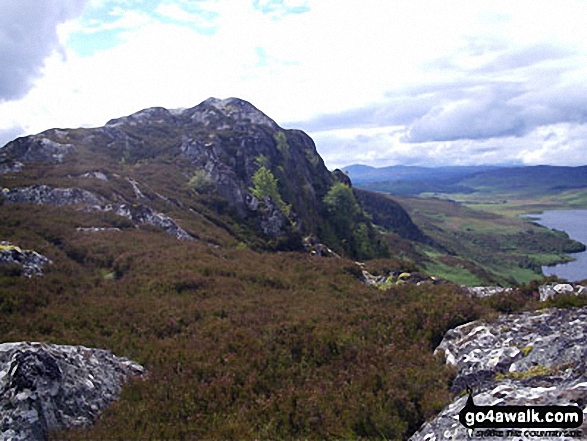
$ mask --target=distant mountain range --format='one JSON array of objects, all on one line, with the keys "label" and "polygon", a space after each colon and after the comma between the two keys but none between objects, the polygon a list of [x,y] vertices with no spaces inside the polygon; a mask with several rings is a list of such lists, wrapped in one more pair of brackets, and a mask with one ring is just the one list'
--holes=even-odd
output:
[{"label": "distant mountain range", "polygon": [[587,166],[572,167],[543,165],[514,167],[496,166],[463,166],[441,167],[394,166],[379,168],[363,165],[352,165],[343,169],[357,187],[397,195],[418,195],[424,193],[444,193],[448,194],[481,192],[486,193],[511,193],[532,195],[553,193],[573,189],[587,188]]}]

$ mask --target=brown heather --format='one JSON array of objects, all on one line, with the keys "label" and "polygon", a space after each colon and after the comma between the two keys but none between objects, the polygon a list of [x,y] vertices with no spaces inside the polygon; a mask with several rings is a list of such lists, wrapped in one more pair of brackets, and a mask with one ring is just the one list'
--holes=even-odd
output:
[{"label": "brown heather", "polygon": [[[55,434],[55,439],[179,439],[406,438],[448,401],[447,388],[452,373],[431,352],[447,329],[478,317],[482,309],[450,287],[426,287],[404,286],[384,292],[362,285],[356,278],[356,267],[350,260],[319,258],[300,253],[266,253],[239,247],[217,247],[201,242],[181,242],[159,231],[132,228],[116,216],[104,215],[100,218],[64,207],[4,206],[0,212],[2,237],[43,253],[54,262],[42,277],[24,279],[5,271],[0,277],[0,341],[34,340],[105,348],[144,364],[150,373],[147,378],[126,385],[120,401],[107,410],[93,428]],[[75,227],[90,224],[100,226],[119,226],[120,232],[72,233]],[[374,262],[375,269],[385,268],[385,259]],[[388,260],[388,266],[397,268],[399,260]]]}]

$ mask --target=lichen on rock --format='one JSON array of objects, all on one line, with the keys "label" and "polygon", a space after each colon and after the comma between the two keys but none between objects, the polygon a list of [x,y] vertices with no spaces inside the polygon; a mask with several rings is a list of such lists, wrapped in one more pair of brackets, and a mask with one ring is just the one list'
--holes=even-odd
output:
[{"label": "lichen on rock", "polygon": [[[448,331],[437,349],[437,353],[443,353],[447,364],[457,367],[457,375],[450,389],[457,398],[431,421],[424,425],[410,440],[416,441],[450,440],[467,439],[467,432],[458,419],[458,414],[465,405],[466,397],[461,395],[468,386],[475,391],[474,400],[476,405],[578,405],[583,408],[587,402],[587,333],[584,328],[587,321],[587,307],[577,309],[552,309],[501,316],[491,323],[480,321],[472,322]],[[586,427],[580,427],[585,434]],[[542,438],[547,439],[567,439],[563,438]],[[491,437],[486,439],[503,439]]]},{"label": "lichen on rock", "polygon": [[13,264],[22,267],[22,275],[28,277],[36,275],[42,275],[45,266],[52,262],[46,257],[32,250],[24,250],[6,241],[0,241],[0,264]]},{"label": "lichen on rock", "polygon": [[91,425],[102,410],[119,396],[123,383],[130,378],[143,375],[145,371],[142,366],[125,358],[118,357],[106,350],[89,348],[82,346],[63,346],[44,343],[19,342],[0,344],[0,440],[46,440],[50,431],[74,427],[82,427]]}]

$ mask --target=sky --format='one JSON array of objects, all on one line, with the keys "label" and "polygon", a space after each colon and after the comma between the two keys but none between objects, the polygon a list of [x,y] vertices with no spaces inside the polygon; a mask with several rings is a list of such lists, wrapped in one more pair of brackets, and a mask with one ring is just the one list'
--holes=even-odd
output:
[{"label": "sky", "polygon": [[426,166],[500,164],[537,165],[587,165],[587,0],[504,0],[363,0],[0,0],[0,146],[19,136],[38,133],[51,128],[95,127],[148,107],[189,108],[210,97],[238,97],[250,102],[285,128],[303,130],[311,136],[329,169],[360,163],[378,167],[401,164]]}]

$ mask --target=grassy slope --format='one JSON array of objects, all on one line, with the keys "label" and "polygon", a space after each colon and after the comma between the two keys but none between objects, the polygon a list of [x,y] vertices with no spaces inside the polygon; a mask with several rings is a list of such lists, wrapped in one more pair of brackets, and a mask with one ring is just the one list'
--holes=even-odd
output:
[{"label": "grassy slope", "polygon": [[569,258],[564,254],[574,246],[563,234],[554,232],[520,219],[517,215],[527,210],[534,211],[538,208],[555,208],[553,199],[531,200],[512,200],[503,204],[503,195],[494,195],[490,199],[478,197],[472,200],[471,195],[460,203],[438,198],[404,198],[399,200],[422,230],[446,248],[444,252],[428,249],[423,249],[431,260],[426,267],[429,273],[460,283],[471,285],[490,283],[506,285],[525,283],[541,278],[540,266],[563,261]]}]

